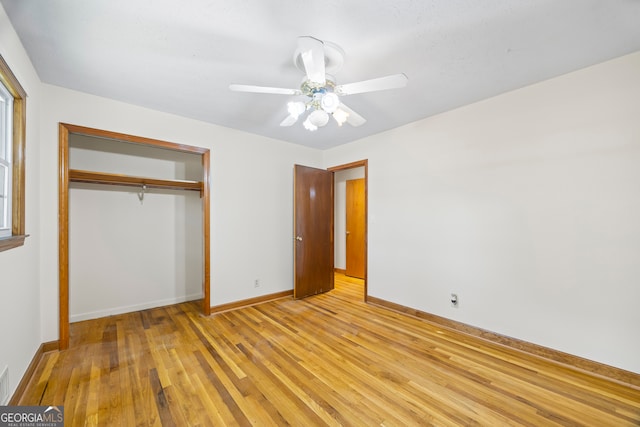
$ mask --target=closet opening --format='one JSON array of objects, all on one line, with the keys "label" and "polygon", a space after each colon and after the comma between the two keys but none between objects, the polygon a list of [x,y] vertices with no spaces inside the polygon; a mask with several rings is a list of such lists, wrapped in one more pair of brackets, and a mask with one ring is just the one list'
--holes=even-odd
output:
[{"label": "closet opening", "polygon": [[69,348],[69,322],[83,320],[192,300],[201,300],[202,315],[210,315],[210,154],[208,149],[74,125],[59,123],[59,350]]}]

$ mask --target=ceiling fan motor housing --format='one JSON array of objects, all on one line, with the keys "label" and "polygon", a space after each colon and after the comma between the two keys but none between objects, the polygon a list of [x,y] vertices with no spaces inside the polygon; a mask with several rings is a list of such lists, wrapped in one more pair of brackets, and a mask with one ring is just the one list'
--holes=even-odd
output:
[{"label": "ceiling fan motor housing", "polygon": [[325,84],[323,85],[311,81],[305,77],[300,87],[301,92],[305,95],[311,97],[318,93],[322,93],[333,92],[335,87],[335,78],[332,76],[327,74],[325,78]]},{"label": "ceiling fan motor housing", "polygon": [[[327,73],[335,73],[341,69],[344,62],[345,53],[344,50],[337,45],[331,42],[323,41],[324,47],[324,59],[325,69]],[[305,72],[305,67],[303,62],[301,49],[299,47],[294,51],[293,62],[294,64],[300,71]]]}]

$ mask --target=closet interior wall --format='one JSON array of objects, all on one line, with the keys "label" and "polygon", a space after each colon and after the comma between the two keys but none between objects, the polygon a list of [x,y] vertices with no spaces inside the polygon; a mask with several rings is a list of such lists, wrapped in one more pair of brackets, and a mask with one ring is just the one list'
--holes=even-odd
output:
[{"label": "closet interior wall", "polygon": [[[176,189],[114,185],[99,183],[75,182],[71,180],[69,186],[69,320],[72,322],[203,298],[203,234],[201,192]],[[202,181],[203,169],[200,155],[77,134],[69,134],[69,169],[169,180]]]}]

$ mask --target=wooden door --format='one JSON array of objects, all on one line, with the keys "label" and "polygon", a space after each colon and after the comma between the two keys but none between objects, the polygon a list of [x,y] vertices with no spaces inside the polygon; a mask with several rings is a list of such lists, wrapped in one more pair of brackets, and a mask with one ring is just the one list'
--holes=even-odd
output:
[{"label": "wooden door", "polygon": [[333,207],[333,172],[299,165],[295,165],[294,172],[294,298],[302,298],[331,290],[334,286]]},{"label": "wooden door", "polygon": [[349,276],[364,279],[365,275],[365,183],[364,179],[346,180],[346,275]]}]

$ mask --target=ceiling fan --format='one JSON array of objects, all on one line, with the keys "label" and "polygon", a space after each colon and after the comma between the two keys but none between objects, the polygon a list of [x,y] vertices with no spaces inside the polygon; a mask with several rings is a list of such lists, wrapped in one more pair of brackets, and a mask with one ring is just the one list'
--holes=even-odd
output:
[{"label": "ceiling fan", "polygon": [[292,101],[287,104],[289,115],[281,122],[279,126],[290,126],[297,122],[300,117],[308,111],[309,113],[303,123],[304,127],[310,131],[314,131],[327,124],[331,116],[340,126],[346,122],[353,126],[360,126],[367,120],[345,105],[340,98],[349,95],[405,87],[408,81],[407,75],[401,73],[352,83],[337,85],[334,77],[330,74],[336,71],[343,65],[344,53],[337,45],[309,36],[300,36],[297,41],[297,47],[293,58],[295,66],[306,74],[299,89],[282,88],[237,84],[232,84],[228,87],[234,91],[243,92],[305,96],[304,101]]}]

